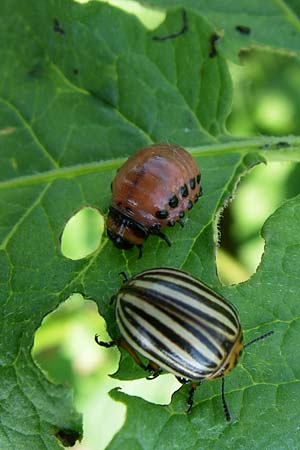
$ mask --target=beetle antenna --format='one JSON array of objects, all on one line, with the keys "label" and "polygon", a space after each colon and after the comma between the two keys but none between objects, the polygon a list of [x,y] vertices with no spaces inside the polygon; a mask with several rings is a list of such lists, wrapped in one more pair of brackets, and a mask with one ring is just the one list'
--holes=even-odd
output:
[{"label": "beetle antenna", "polygon": [[231,420],[231,416],[228,405],[227,404],[225,397],[225,392],[224,388],[225,382],[224,377],[222,377],[222,387],[221,391],[222,399],[222,403],[225,416],[227,422],[230,422]]},{"label": "beetle antenna", "polygon": [[244,348],[257,342],[258,341],[262,340],[274,334],[274,330],[270,331],[260,336],[259,336],[248,342],[244,345]]}]

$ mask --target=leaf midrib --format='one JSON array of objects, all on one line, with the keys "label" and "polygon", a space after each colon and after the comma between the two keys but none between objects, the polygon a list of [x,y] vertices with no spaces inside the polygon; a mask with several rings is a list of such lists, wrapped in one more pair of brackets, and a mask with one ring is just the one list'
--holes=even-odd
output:
[{"label": "leaf midrib", "polygon": [[[292,160],[300,161],[300,136],[295,136],[269,137],[263,136],[243,140],[238,138],[234,138],[226,143],[217,143],[194,147],[185,147],[194,157],[205,157],[235,153],[242,153],[240,154],[260,152],[266,157],[271,156],[273,160],[281,160],[287,156]],[[92,173],[97,173],[115,170],[128,158],[124,157],[93,162],[91,163],[78,164],[37,173],[13,178],[0,182],[0,190],[4,190],[14,188],[49,182],[59,179],[66,178],[72,178]],[[290,148],[276,148],[280,142],[289,142]],[[268,148],[261,148],[264,146],[268,146]]]}]

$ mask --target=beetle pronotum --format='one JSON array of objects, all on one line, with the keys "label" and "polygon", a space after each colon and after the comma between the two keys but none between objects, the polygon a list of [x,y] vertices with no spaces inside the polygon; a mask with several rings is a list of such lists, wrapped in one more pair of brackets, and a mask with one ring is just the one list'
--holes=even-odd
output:
[{"label": "beetle pronotum", "polygon": [[[152,379],[164,370],[175,375],[180,382],[185,383],[192,382],[188,402],[188,413],[192,410],[194,392],[197,386],[205,381],[218,378],[222,378],[222,402],[227,422],[231,420],[230,412],[225,399],[224,390],[224,376],[230,372],[236,365],[242,353],[243,347],[251,344],[272,334],[273,330],[243,345],[243,335],[237,311],[227,300],[203,283],[187,273],[173,268],[163,267],[146,270],[129,279],[126,278],[119,291],[112,299],[116,301],[116,318],[122,337],[116,341],[101,342],[96,334],[95,340],[100,346],[109,347],[116,345],[126,348],[140,366],[151,373]],[[150,362],[146,367],[136,352],[147,358]]]}]

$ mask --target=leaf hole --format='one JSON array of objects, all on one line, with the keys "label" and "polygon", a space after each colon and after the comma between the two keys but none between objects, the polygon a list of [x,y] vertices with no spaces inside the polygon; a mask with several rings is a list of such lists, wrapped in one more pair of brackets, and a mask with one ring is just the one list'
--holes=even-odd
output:
[{"label": "leaf hole", "polygon": [[238,186],[233,200],[223,209],[218,227],[220,238],[217,250],[217,268],[219,276],[223,284],[227,285],[239,283],[247,280],[255,273],[263,255],[265,242],[261,235],[261,231],[266,220],[280,205],[284,200],[299,194],[299,183],[300,169],[299,165],[292,163],[285,163],[271,162],[266,165],[261,164],[255,167],[242,178]]},{"label": "leaf hole", "polygon": [[98,249],[104,232],[105,222],[103,215],[96,208],[88,207],[84,207],[73,215],[68,221],[65,226],[61,236],[61,250],[63,255],[68,258],[74,260],[78,260],[87,257]]},{"label": "leaf hole", "polygon": [[[108,374],[117,371],[119,356],[117,348],[112,348],[105,352],[95,343],[94,336],[97,332],[105,340],[110,340],[110,336],[107,334],[105,321],[99,314],[97,306],[95,302],[84,298],[81,294],[76,293],[72,295],[54,311],[46,316],[36,334],[32,354],[39,367],[41,367],[48,379],[52,382],[66,385],[73,389],[76,409],[82,413],[84,434],[80,443],[76,442],[76,450],[83,450],[91,447],[91,434],[93,443],[93,448],[104,449],[117,431],[124,424],[126,408],[121,403],[113,401],[107,393],[117,385],[118,380],[111,379]],[[68,433],[58,430],[57,438],[62,441],[70,437]],[[114,417],[113,422],[110,417]]]},{"label": "leaf hole", "polygon": [[[113,6],[117,7],[136,16],[143,24],[147,28],[151,30],[159,26],[164,20],[166,16],[166,13],[158,9],[155,9],[153,6],[143,5],[139,3],[134,0],[103,0]],[[81,3],[87,3],[92,0],[75,0],[76,2]]]},{"label": "leaf hole", "polygon": [[49,378],[57,383],[65,383],[73,385],[77,377],[85,377],[97,371],[100,366],[102,372],[111,373],[117,369],[119,356],[117,349],[112,349],[108,352],[99,352],[99,348],[94,341],[94,334],[99,333],[105,339],[109,340],[104,319],[99,314],[95,301],[85,299],[81,294],[75,293],[57,307],[57,309],[46,316],[35,335],[35,340],[32,353],[35,359],[42,368],[49,374]]},{"label": "leaf hole", "polygon": [[[96,303],[86,299],[78,293],[72,295],[54,311],[46,316],[36,334],[32,353],[36,362],[43,370],[50,381],[70,386],[74,391],[75,406],[83,415],[83,424],[84,434],[80,443],[76,443],[76,450],[83,450],[90,447],[90,441],[92,435],[93,448],[105,449],[114,435],[121,427],[125,421],[126,409],[125,405],[112,399],[109,394],[112,389],[119,387],[128,394],[141,397],[150,402],[162,404],[169,403],[173,392],[180,386],[176,379],[171,375],[163,375],[154,380],[141,379],[132,381],[121,381],[108,375],[117,371],[120,355],[118,349],[114,348],[107,349],[99,347],[94,340],[95,334],[99,334],[103,340],[107,341],[111,339],[106,330],[106,325],[104,320],[99,314]],[[70,437],[63,432],[56,436],[60,439]]]}]

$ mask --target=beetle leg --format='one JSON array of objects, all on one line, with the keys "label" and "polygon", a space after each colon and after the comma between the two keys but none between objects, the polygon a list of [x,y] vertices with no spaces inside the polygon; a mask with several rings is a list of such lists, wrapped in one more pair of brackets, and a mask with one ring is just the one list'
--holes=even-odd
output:
[{"label": "beetle leg", "polygon": [[163,233],[160,231],[161,225],[158,223],[157,223],[151,227],[149,231],[150,233],[155,235],[159,237],[165,241],[168,245],[169,246],[171,246],[171,242],[168,237],[168,236]]},{"label": "beetle leg", "polygon": [[137,364],[138,365],[143,369],[148,372],[150,372],[150,378],[148,379],[156,378],[161,372],[161,370],[158,365],[152,362],[149,362],[147,366],[144,364],[135,350],[124,338],[120,337],[117,342],[117,346],[121,347],[127,351]]},{"label": "beetle leg", "polygon": [[138,365],[146,371],[150,372],[150,376],[146,379],[153,379],[161,374],[162,370],[155,362],[149,361],[147,366],[143,363],[139,356],[136,352],[134,348],[122,337],[118,338],[115,342],[114,340],[106,342],[100,340],[99,335],[95,335],[95,341],[98,345],[106,348],[110,348],[116,346],[121,347],[126,350]]},{"label": "beetle leg", "polygon": [[161,232],[162,231],[157,230],[153,230],[153,234],[157,235],[159,237],[165,241],[168,245],[169,246],[171,246],[171,242],[168,237],[168,236]]},{"label": "beetle leg", "polygon": [[190,383],[190,380],[189,379],[177,376],[176,375],[176,379],[182,384],[186,384]]},{"label": "beetle leg", "polygon": [[116,340],[117,341],[111,340],[113,341],[105,342],[100,340],[98,335],[95,335],[95,340],[97,344],[103,347],[108,348],[115,346],[121,347],[126,350],[139,366],[143,368],[144,370],[148,370],[146,365],[144,365],[139,357],[133,348],[129,345],[125,339],[121,337]]},{"label": "beetle leg", "polygon": [[191,413],[192,408],[194,399],[194,394],[196,390],[196,389],[199,385],[199,383],[192,383],[190,388],[188,400],[187,399],[188,408],[186,412],[187,414]]},{"label": "beetle leg", "polygon": [[178,222],[182,229],[184,226],[184,222],[180,219],[178,219],[177,222],[177,224]]},{"label": "beetle leg", "polygon": [[108,342],[101,341],[99,338],[99,335],[96,334],[95,337],[95,341],[98,345],[106,348],[110,348],[117,345],[117,342],[113,340]]},{"label": "beetle leg", "polygon": [[150,373],[150,375],[146,378],[149,380],[155,379],[156,378],[162,373],[162,369],[155,363],[151,361],[150,360],[147,366],[147,371],[151,372]]},{"label": "beetle leg", "polygon": [[139,252],[138,259],[141,259],[142,255],[142,249],[143,245],[141,244],[139,245],[137,245]]},{"label": "beetle leg", "polygon": [[157,233],[159,237],[165,241],[169,247],[170,246],[172,245],[170,240],[169,240],[168,236],[161,232]]},{"label": "beetle leg", "polygon": [[109,305],[112,305],[115,301],[117,297],[116,295],[113,295],[110,300],[109,303]]},{"label": "beetle leg", "polygon": [[159,369],[153,372],[148,376],[145,378],[148,380],[152,380],[156,378],[160,375],[161,375],[162,371],[162,370],[160,367]]}]

